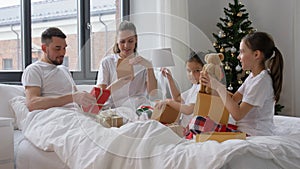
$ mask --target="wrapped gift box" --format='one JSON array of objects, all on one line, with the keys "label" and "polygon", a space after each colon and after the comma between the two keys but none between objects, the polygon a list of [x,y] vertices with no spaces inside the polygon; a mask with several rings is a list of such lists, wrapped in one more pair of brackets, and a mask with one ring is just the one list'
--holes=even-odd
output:
[{"label": "wrapped gift box", "polygon": [[124,59],[118,59],[117,66],[117,70],[116,68],[117,73],[117,77],[118,79],[130,76],[130,79],[133,79],[134,77],[134,70],[132,65],[130,64],[129,63],[130,58],[126,58]]},{"label": "wrapped gift box", "polygon": [[222,142],[231,139],[241,139],[245,140],[246,138],[246,133],[242,132],[208,132],[206,133],[197,134],[196,137],[196,142],[203,142],[209,140],[214,140],[220,142]]},{"label": "wrapped gift box", "polygon": [[223,102],[219,96],[216,96],[204,93],[199,92],[197,95],[197,99],[196,103],[194,107],[194,116],[199,116],[197,115],[204,117],[208,116],[209,118],[213,120],[217,123],[223,124],[227,124],[228,122],[229,117],[229,113],[227,109],[225,107]]},{"label": "wrapped gift box", "polygon": [[94,115],[98,114],[104,104],[108,99],[110,95],[110,90],[103,89],[98,87],[94,87],[91,91],[90,93],[95,97],[96,97],[97,103],[89,106],[82,106],[83,111],[87,113],[96,114]]},{"label": "wrapped gift box", "polygon": [[123,118],[121,116],[117,115],[116,114],[114,111],[110,110],[102,112],[101,112],[97,115],[95,116],[95,120],[99,123],[105,127],[109,128],[112,127],[119,127],[123,125]]},{"label": "wrapped gift box", "polygon": [[178,111],[177,111],[168,105],[164,106],[164,107],[160,109],[156,108],[154,109],[152,114],[151,119],[157,120],[164,124],[171,124],[178,121],[178,120],[180,116],[180,112]]}]

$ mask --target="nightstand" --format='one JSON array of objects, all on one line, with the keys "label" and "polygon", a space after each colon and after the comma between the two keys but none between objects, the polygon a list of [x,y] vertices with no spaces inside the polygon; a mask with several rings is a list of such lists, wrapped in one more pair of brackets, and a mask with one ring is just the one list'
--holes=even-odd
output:
[{"label": "nightstand", "polygon": [[0,169],[13,169],[14,167],[14,153],[13,134],[13,129],[12,120],[14,119],[8,118],[0,117]]}]

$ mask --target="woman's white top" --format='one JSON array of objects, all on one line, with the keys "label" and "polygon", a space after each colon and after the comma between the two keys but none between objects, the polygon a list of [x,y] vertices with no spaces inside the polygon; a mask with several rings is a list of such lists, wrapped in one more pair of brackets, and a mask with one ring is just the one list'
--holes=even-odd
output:
[{"label": "woman's white top", "polygon": [[[147,93],[147,70],[143,66],[139,65],[133,65],[134,73],[134,79],[130,82],[126,84],[122,87],[114,91],[111,91],[111,96],[103,108],[113,108],[122,106],[129,107],[135,109],[142,105],[151,105],[146,97]],[[117,80],[117,63],[119,58],[121,57],[117,54],[107,56],[102,59],[98,73],[97,80],[97,85],[104,84],[108,86]]]}]

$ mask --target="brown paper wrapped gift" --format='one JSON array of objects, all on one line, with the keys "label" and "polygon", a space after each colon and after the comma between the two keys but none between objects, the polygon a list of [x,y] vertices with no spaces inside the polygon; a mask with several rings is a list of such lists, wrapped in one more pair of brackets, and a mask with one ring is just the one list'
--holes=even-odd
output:
[{"label": "brown paper wrapped gift", "polygon": [[206,93],[198,92],[197,96],[197,100],[195,105],[194,108],[194,116],[201,116],[205,117],[207,116],[214,121],[221,124],[227,124],[228,122],[229,117],[229,113],[227,109],[225,107],[220,97],[219,96],[211,95]]},{"label": "brown paper wrapped gift", "polygon": [[117,66],[117,77],[118,79],[123,78],[129,76],[130,76],[132,80],[134,77],[134,73],[133,66],[129,64],[129,58],[124,58],[126,59],[118,59]]},{"label": "brown paper wrapped gift", "polygon": [[220,142],[222,142],[231,139],[241,139],[245,140],[246,138],[246,133],[242,132],[208,132],[206,133],[197,134],[196,137],[196,142],[203,142],[209,140],[214,140]]},{"label": "brown paper wrapped gift", "polygon": [[[228,110],[225,107],[220,97],[218,96],[213,95],[205,93],[202,93],[200,90],[197,96],[197,100],[194,109],[194,115],[197,116],[201,116],[205,117],[207,116],[211,119],[217,123],[223,124],[224,125],[228,124],[229,114]],[[246,133],[242,132],[208,132],[204,133],[198,134],[196,136],[196,142],[203,142],[209,140],[215,140],[219,142],[222,142],[226,140],[233,139],[246,139]]]},{"label": "brown paper wrapped gift", "polygon": [[175,122],[178,121],[180,115],[179,111],[177,111],[168,105],[165,105],[164,107],[160,109],[156,108],[154,108],[151,118],[152,119],[158,120],[160,122],[164,124],[170,124]]}]

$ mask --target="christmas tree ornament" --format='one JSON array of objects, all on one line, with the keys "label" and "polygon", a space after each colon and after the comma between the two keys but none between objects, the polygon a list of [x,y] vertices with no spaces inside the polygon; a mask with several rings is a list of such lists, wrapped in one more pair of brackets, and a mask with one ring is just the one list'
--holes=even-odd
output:
[{"label": "christmas tree ornament", "polygon": [[231,84],[226,88],[230,91],[234,90],[233,89],[232,84]]},{"label": "christmas tree ornament", "polygon": [[238,64],[235,68],[237,72],[241,71],[242,69],[242,67]]},{"label": "christmas tree ornament", "polygon": [[221,53],[222,51],[222,54],[225,50],[223,46],[220,50]]},{"label": "christmas tree ornament", "polygon": [[250,70],[246,70],[245,74],[246,73],[248,75],[252,72]]},{"label": "christmas tree ornament", "polygon": [[239,27],[238,33],[243,33],[242,29],[240,28]]},{"label": "christmas tree ornament", "polygon": [[227,26],[230,27],[233,25],[233,22],[231,21],[227,23]]},{"label": "christmas tree ornament", "polygon": [[235,53],[237,50],[234,46],[230,49],[231,53]]},{"label": "christmas tree ornament", "polygon": [[237,15],[239,17],[240,17],[244,14],[242,12],[238,12]]},{"label": "christmas tree ornament", "polygon": [[238,81],[239,86],[240,85],[244,83],[243,82],[240,78]]},{"label": "christmas tree ornament", "polygon": [[228,66],[228,62],[225,62],[224,70],[225,69],[227,71],[231,69],[229,65]]},{"label": "christmas tree ornament", "polygon": [[216,41],[215,43],[214,41],[213,46],[216,47],[217,45]]},{"label": "christmas tree ornament", "polygon": [[223,31],[219,31],[218,36],[220,38],[224,37],[223,36]]}]

